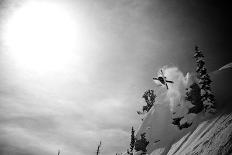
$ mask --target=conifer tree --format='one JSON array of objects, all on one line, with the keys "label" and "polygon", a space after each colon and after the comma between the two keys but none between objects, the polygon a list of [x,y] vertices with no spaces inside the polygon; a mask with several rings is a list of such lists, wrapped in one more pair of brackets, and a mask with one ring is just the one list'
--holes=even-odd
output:
[{"label": "conifer tree", "polygon": [[207,72],[207,68],[206,70],[205,65],[204,56],[201,50],[196,46],[195,48],[195,52],[194,56],[196,60],[197,66],[196,70],[199,80],[199,84],[201,91],[201,100],[204,106],[204,110],[207,112],[214,113],[216,112],[215,105],[215,98],[211,90],[211,85],[210,85],[212,81],[211,80],[209,74]]},{"label": "conifer tree", "polygon": [[203,102],[201,100],[201,90],[198,84],[197,83],[193,83],[187,90],[185,98],[186,101],[190,101],[194,106],[189,109],[188,113],[194,113],[196,114],[200,112],[204,109]]},{"label": "conifer tree", "polygon": [[141,152],[145,153],[147,152],[146,148],[149,143],[149,141],[147,141],[146,137],[146,133],[143,133],[139,136],[142,137],[140,139],[135,141],[135,145],[134,146],[136,151],[143,151]]},{"label": "conifer tree", "polygon": [[131,133],[131,137],[130,148],[130,152],[132,152],[134,148],[135,138],[135,131],[132,125]]},{"label": "conifer tree", "polygon": [[158,97],[154,94],[154,90],[149,90],[145,91],[145,92],[142,97],[142,99],[143,97],[146,103],[146,104],[144,107],[143,105],[142,112],[141,111],[137,111],[137,112],[140,116],[140,114],[145,114],[143,113],[149,112],[150,108],[151,109],[155,102],[156,97]]}]

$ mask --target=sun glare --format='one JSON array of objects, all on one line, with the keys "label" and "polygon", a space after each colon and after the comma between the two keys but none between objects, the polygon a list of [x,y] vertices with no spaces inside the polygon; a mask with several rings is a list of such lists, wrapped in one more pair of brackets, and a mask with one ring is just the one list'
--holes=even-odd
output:
[{"label": "sun glare", "polygon": [[8,53],[15,63],[21,68],[40,73],[44,73],[52,71],[57,71],[63,69],[69,65],[73,58],[76,45],[78,41],[77,34],[81,35],[81,31],[77,32],[77,25],[72,15],[69,10],[62,6],[61,4],[53,2],[36,1],[32,1],[24,4],[19,8],[13,12],[13,13],[9,18],[5,27],[4,34],[4,42]]}]

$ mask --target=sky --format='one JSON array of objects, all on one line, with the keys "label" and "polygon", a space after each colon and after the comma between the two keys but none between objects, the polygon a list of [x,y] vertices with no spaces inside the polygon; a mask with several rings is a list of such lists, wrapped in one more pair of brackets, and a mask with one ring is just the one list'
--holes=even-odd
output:
[{"label": "sky", "polygon": [[[140,118],[136,113],[144,103],[142,99],[143,92],[148,89],[156,89],[152,78],[160,68],[166,65],[176,67],[185,74],[194,70],[195,64],[193,57],[194,46],[198,45],[204,52],[208,70],[213,71],[230,62],[231,62],[231,47],[229,41],[231,31],[229,21],[230,17],[228,4],[217,1],[183,0],[177,1],[155,0],[41,0],[0,0],[0,137],[0,154],[22,155],[55,154],[60,149],[62,155],[90,155],[95,153],[100,139],[102,143],[102,154],[107,155],[125,151],[129,146],[131,125],[137,129],[141,122]],[[220,91],[224,90],[220,86]]]}]

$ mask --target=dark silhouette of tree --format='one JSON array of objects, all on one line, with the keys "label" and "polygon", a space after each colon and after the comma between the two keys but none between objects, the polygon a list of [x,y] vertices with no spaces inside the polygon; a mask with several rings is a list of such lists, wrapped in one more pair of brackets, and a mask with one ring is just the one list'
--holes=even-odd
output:
[{"label": "dark silhouette of tree", "polygon": [[184,123],[179,126],[178,126],[180,130],[184,128],[187,128],[191,126],[192,125],[192,121],[191,123],[187,122]]},{"label": "dark silhouette of tree", "polygon": [[141,152],[145,153],[147,152],[146,148],[149,143],[149,141],[147,141],[145,134],[147,133],[142,133],[140,136],[142,137],[140,139],[135,141],[135,143],[134,147],[136,151],[143,151]]},{"label": "dark silhouette of tree", "polygon": [[180,122],[182,118],[185,118],[183,117],[176,117],[178,118],[173,118],[173,120],[172,124],[179,126],[180,126]]},{"label": "dark silhouette of tree", "polygon": [[176,125],[180,130],[184,128],[187,128],[191,126],[192,124],[193,123],[186,122],[182,124],[180,124],[180,121],[185,117],[176,117],[178,118],[173,118],[173,120],[172,124]]},{"label": "dark silhouette of tree", "polygon": [[100,149],[102,145],[101,140],[97,148],[96,155],[99,155],[100,153]]},{"label": "dark silhouette of tree", "polygon": [[[213,94],[211,90],[211,86],[210,85],[212,81],[211,80],[206,68],[205,67],[204,54],[203,56],[202,50],[201,52],[197,46],[195,48],[195,52],[194,57],[196,60],[197,65],[196,72],[197,73],[198,83],[193,83],[190,87],[186,89],[186,94],[185,99],[186,101],[190,101],[193,106],[194,107],[189,108],[188,113],[188,114],[191,113],[197,114],[204,110],[207,112],[211,113],[215,113],[216,112],[215,105],[215,99]],[[178,118],[173,118],[173,120],[172,124],[176,125],[179,129],[187,128],[191,126],[193,124],[191,123],[186,122],[182,124],[180,123],[183,118],[184,117],[176,117]]]},{"label": "dark silhouette of tree", "polygon": [[203,104],[204,108],[205,111],[210,113],[214,113],[216,112],[215,105],[215,98],[211,90],[211,85],[210,85],[212,81],[211,80],[209,74],[207,72],[207,68],[206,70],[205,65],[204,56],[201,50],[196,46],[195,48],[195,52],[194,56],[196,60],[197,66],[196,70],[199,80],[199,86],[201,90],[201,100]]},{"label": "dark silhouette of tree", "polygon": [[131,133],[131,137],[130,148],[130,152],[132,152],[134,148],[135,138],[135,131],[132,125]]},{"label": "dark silhouette of tree", "polygon": [[141,111],[137,111],[137,112],[139,115],[149,112],[150,108],[151,109],[155,102],[156,97],[158,97],[154,94],[154,90],[149,90],[145,91],[145,92],[142,97],[142,99],[143,97],[146,103],[146,104],[144,107],[143,105],[142,112]]},{"label": "dark silhouette of tree", "polygon": [[195,106],[191,108],[190,108],[188,112],[189,113],[194,113],[196,114],[200,112],[204,109],[203,103],[201,99],[201,90],[198,84],[197,83],[193,83],[187,90],[185,98],[185,100],[189,101]]}]

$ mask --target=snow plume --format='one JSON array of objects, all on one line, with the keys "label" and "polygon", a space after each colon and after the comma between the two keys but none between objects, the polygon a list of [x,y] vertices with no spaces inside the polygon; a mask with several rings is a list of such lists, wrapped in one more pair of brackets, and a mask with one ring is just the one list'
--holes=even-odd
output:
[{"label": "snow plume", "polygon": [[170,109],[171,112],[175,111],[175,107],[177,107],[181,105],[183,105],[184,101],[185,94],[186,90],[187,87],[192,84],[193,80],[193,77],[192,79],[189,73],[187,73],[185,77],[184,74],[176,67],[168,67],[170,68],[165,68],[163,71],[166,78],[169,80],[175,82],[172,84],[168,84],[169,89],[167,90],[165,100],[169,101]]},{"label": "snow plume", "polygon": [[[188,73],[185,75],[176,67],[167,67],[162,69],[165,77],[169,80],[175,83],[168,83],[169,90],[164,86],[162,86],[164,92],[160,98],[160,104],[155,104],[147,114],[144,119],[136,134],[136,138],[140,139],[139,138],[142,133],[146,133],[146,139],[150,142],[146,148],[148,154],[155,154],[160,151],[164,154],[168,152],[172,145],[183,137],[184,135],[193,130],[196,125],[195,120],[197,118],[195,114],[188,114],[189,108],[195,106],[185,100],[186,89],[194,82],[196,82],[195,76]],[[179,119],[178,123],[173,123],[174,119]],[[157,84],[159,83],[155,81]]]}]

